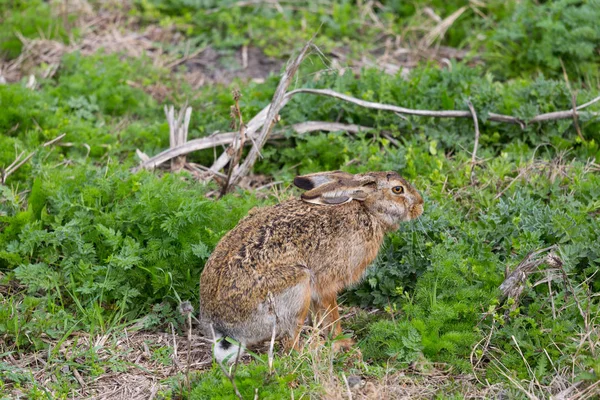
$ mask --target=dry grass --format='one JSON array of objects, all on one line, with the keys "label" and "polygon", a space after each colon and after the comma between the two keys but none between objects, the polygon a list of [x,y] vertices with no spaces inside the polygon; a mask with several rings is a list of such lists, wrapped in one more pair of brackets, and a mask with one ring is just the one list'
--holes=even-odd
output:
[{"label": "dry grass", "polygon": [[0,72],[7,82],[15,82],[30,74],[35,74],[44,78],[54,76],[64,54],[79,51],[83,55],[91,55],[102,51],[106,53],[118,53],[131,58],[138,58],[144,55],[148,56],[156,67],[168,68],[176,66],[183,58],[179,55],[166,53],[163,49],[165,44],[176,44],[184,41],[184,37],[172,27],[165,28],[154,25],[142,27],[138,18],[129,16],[127,12],[131,5],[128,1],[118,5],[109,1],[101,2],[98,9],[94,9],[86,0],[70,0],[66,2],[52,3],[58,23],[62,23],[59,17],[65,13],[76,18],[70,25],[70,31],[76,28],[79,32],[79,38],[70,37],[67,43],[45,38],[40,31],[41,38],[29,39],[17,34],[23,45],[22,53],[14,60],[0,60]]},{"label": "dry grass", "polygon": [[[117,2],[109,0],[102,1],[93,6],[86,0],[65,0],[52,2],[57,24],[63,24],[68,31],[73,32],[76,28],[79,33],[76,39],[72,34],[67,43],[48,39],[40,31],[40,38],[31,39],[18,35],[23,44],[22,53],[14,60],[0,60],[0,77],[7,82],[16,82],[32,74],[38,77],[49,78],[55,74],[64,54],[78,51],[87,56],[102,51],[106,53],[117,53],[127,57],[138,58],[145,54],[156,67],[175,70],[184,64],[186,71],[185,78],[194,89],[213,83],[229,84],[234,78],[261,81],[272,73],[278,73],[284,64],[283,60],[266,56],[261,49],[251,46],[242,46],[232,54],[219,52],[209,45],[199,48],[190,48],[190,43],[173,25],[166,27],[155,24],[143,25],[138,17],[134,17],[128,12],[133,6],[131,1]],[[464,10],[443,20],[433,17],[429,9],[420,10],[413,23],[401,33],[396,33],[382,23],[374,12],[372,1],[362,5],[365,24],[377,25],[382,31],[378,46],[369,51],[365,51],[361,59],[355,59],[349,56],[350,50],[343,45],[333,50],[324,58],[330,70],[343,71],[348,68],[358,74],[363,67],[376,67],[389,74],[407,73],[422,60],[431,60],[442,66],[450,66],[450,59],[465,59],[467,51],[446,47],[439,44],[445,33]],[[161,100],[168,96],[160,87],[153,90]],[[66,16],[74,18],[67,23]]]},{"label": "dry grass", "polygon": [[[188,371],[198,372],[212,367],[211,345],[209,339],[196,335],[191,335],[191,341],[184,335],[177,335],[172,332],[145,332],[134,325],[105,335],[91,336],[85,333],[75,332],[64,341],[46,340],[49,350],[27,353],[13,353],[7,350],[0,361],[15,370],[30,374],[37,387],[54,397],[58,396],[59,381],[69,383],[68,398],[141,400],[151,399],[176,387],[184,388]],[[439,394],[455,393],[470,399],[494,398],[502,390],[499,385],[480,385],[473,375],[459,375],[440,364],[417,363],[404,370],[389,368],[381,377],[374,377],[357,347],[342,356],[334,352],[331,341],[325,339],[327,327],[321,321],[305,329],[300,353],[289,356],[280,351],[279,357],[289,357],[286,365],[292,365],[298,374],[296,384],[319,384],[322,389],[320,397],[327,400],[348,399],[429,399]],[[4,392],[13,398],[25,398],[32,382],[21,387],[10,382],[4,386]],[[259,354],[267,353],[270,343],[266,343],[253,349]],[[240,362],[248,363],[252,358],[245,355]],[[344,361],[342,366],[334,365],[340,360]],[[94,370],[94,365],[103,368]]]},{"label": "dry grass", "polygon": [[[63,342],[48,341],[49,350],[30,353],[6,353],[1,361],[16,369],[30,373],[37,386],[56,397],[56,386],[59,377],[70,381],[71,390],[68,397],[72,398],[136,400],[153,398],[158,392],[169,388],[165,380],[177,375],[181,376],[188,367],[192,370],[201,370],[212,366],[211,346],[203,337],[192,336],[188,362],[188,341],[186,337],[167,333],[155,332],[151,333],[138,330],[132,330],[92,337],[84,333],[76,332]],[[25,395],[21,389],[9,383],[3,388],[11,397],[18,398]],[[91,370],[90,364],[103,365],[106,371],[98,373]],[[157,357],[159,348],[170,349],[167,357]]]}]

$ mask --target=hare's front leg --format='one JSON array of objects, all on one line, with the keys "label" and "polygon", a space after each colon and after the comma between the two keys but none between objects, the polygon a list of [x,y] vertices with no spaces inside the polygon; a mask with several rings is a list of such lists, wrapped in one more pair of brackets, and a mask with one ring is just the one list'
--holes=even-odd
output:
[{"label": "hare's front leg", "polygon": [[[342,333],[341,320],[339,313],[337,301],[337,295],[335,294],[329,294],[322,297],[318,300],[314,306],[316,313],[317,322],[322,324],[331,334],[334,339]],[[343,349],[346,350],[350,349],[355,343],[354,339],[347,338],[335,340],[333,346],[336,351]]]}]

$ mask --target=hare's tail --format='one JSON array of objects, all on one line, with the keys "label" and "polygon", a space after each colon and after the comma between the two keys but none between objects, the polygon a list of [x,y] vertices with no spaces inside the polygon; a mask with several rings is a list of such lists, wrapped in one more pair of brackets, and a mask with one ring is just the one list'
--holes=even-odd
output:
[{"label": "hare's tail", "polygon": [[221,364],[224,362],[230,364],[236,361],[237,358],[244,354],[244,344],[237,341],[224,335],[219,332],[215,332],[215,341],[213,349],[214,356],[217,361]]}]

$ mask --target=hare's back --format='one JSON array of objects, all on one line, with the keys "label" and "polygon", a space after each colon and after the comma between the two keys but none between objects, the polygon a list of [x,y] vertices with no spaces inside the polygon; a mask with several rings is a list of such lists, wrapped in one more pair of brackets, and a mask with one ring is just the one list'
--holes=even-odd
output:
[{"label": "hare's back", "polygon": [[[202,306],[206,313],[221,316],[228,314],[230,319],[240,320],[248,317],[252,312],[270,294],[277,295],[306,277],[308,264],[311,258],[328,249],[330,238],[338,238],[348,231],[348,219],[357,224],[355,207],[360,205],[351,203],[338,207],[325,207],[296,200],[292,200],[272,206],[254,210],[226,235],[220,241],[205,266],[200,283]],[[345,213],[339,212],[342,208],[346,209]]]}]

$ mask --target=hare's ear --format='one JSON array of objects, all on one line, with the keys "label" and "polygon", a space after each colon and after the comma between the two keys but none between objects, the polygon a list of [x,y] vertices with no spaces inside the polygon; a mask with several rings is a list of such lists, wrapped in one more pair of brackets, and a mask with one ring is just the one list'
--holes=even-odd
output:
[{"label": "hare's ear", "polygon": [[344,204],[353,200],[363,201],[367,198],[368,194],[374,190],[373,186],[368,184],[376,183],[374,179],[368,176],[357,176],[347,173],[339,171],[314,174],[298,177],[293,181],[298,187],[309,190],[300,196],[303,201],[315,204],[330,205],[337,205]]},{"label": "hare's ear", "polygon": [[327,184],[334,182],[338,182],[344,180],[351,179],[354,177],[352,174],[341,171],[332,171],[328,172],[315,173],[299,176],[294,179],[294,185],[301,189],[307,190],[311,190],[321,186]]}]

